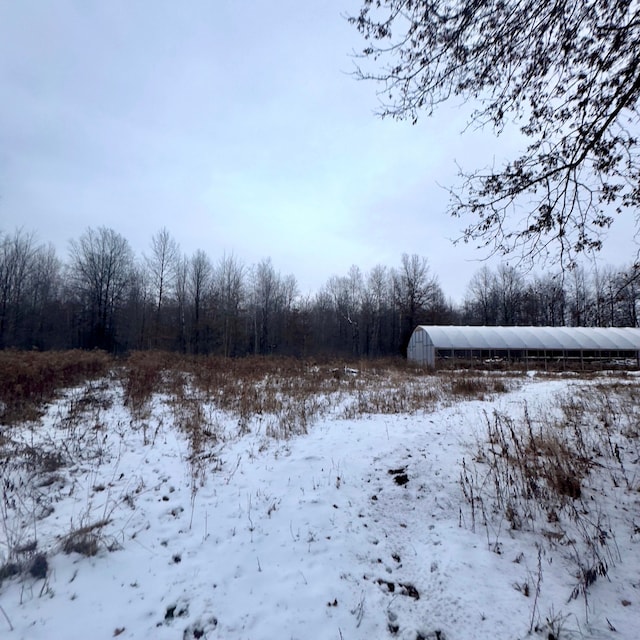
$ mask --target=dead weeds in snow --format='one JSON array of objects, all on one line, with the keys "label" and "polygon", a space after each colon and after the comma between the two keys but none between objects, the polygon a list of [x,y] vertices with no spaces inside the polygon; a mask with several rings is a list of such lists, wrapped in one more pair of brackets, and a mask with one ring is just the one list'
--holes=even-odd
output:
[{"label": "dead weeds in snow", "polygon": [[[33,577],[40,578],[35,561],[40,556],[44,559],[53,540],[41,541],[41,523],[55,512],[59,501],[82,490],[83,478],[78,469],[92,473],[110,456],[107,445],[108,429],[115,431],[118,425],[104,423],[104,414],[114,401],[111,379],[94,377],[103,371],[103,353],[85,360],[83,354],[78,354],[81,362],[74,366],[65,359],[52,359],[58,366],[62,362],[67,369],[55,385],[42,373],[47,367],[35,367],[35,380],[25,388],[44,390],[28,394],[29,412],[21,411],[20,418],[3,428],[0,444],[0,574],[7,578],[7,571],[17,569],[18,574],[28,573]],[[95,536],[96,527],[91,527],[93,532],[78,530],[69,534],[63,541],[62,547],[68,552],[74,547],[86,555],[92,555],[91,546],[102,539]],[[55,395],[57,400],[46,416],[47,428],[33,417],[43,411],[42,401],[51,399]],[[73,388],[63,389],[63,380],[69,381]],[[91,512],[90,497],[87,498],[86,512]],[[27,362],[33,364],[32,354],[26,354]],[[85,373],[84,384],[80,385],[82,369]],[[26,366],[20,368],[22,376],[28,370]],[[43,378],[48,381],[38,387]],[[31,419],[22,422],[28,414]]]},{"label": "dead weeds in snow", "polygon": [[483,372],[468,370],[461,370],[455,371],[445,370],[441,372],[440,378],[445,396],[450,400],[483,400],[489,396],[508,392],[514,385],[513,377],[497,372]]},{"label": "dead weeds in snow", "polygon": [[148,416],[151,400],[154,394],[160,392],[166,379],[166,373],[173,370],[174,362],[173,354],[157,351],[133,352],[126,361],[122,371],[122,383],[124,395],[124,403],[130,410],[134,418],[140,420]]},{"label": "dead weeds in snow", "polygon": [[288,358],[259,356],[235,359],[212,356],[188,356],[150,351],[131,354],[124,364],[122,381],[125,401],[135,420],[143,421],[148,417],[150,402],[155,394],[169,394],[177,404],[184,403],[186,413],[196,410],[188,405],[198,402],[237,418],[239,434],[247,433],[255,422],[265,423],[268,436],[282,439],[306,433],[313,421],[339,408],[343,417],[352,418],[369,414],[413,413],[431,410],[441,401],[449,402],[472,399],[481,399],[510,390],[515,383],[508,374],[461,370],[434,373],[399,358],[356,362],[310,361]]},{"label": "dead weeds in snow", "polygon": [[[184,461],[190,466],[193,510],[198,490],[209,470],[220,468],[219,450],[227,440],[255,431],[268,438],[285,439],[305,434],[320,417],[355,418],[373,414],[412,414],[434,410],[440,403],[482,398],[507,390],[512,383],[503,374],[491,375],[480,372],[430,372],[399,359],[356,362],[312,361],[266,357],[236,359],[202,356],[195,357],[161,352],[138,352],[121,361],[100,352],[47,353],[7,351],[0,353],[0,465],[2,500],[0,504],[0,580],[29,570],[29,560],[39,553],[47,553],[53,541],[39,538],[40,522],[54,513],[57,500],[81,491],[88,492],[82,520],[56,539],[63,550],[93,556],[101,549],[117,548],[108,535],[109,513],[96,513],[91,497],[105,490],[104,484],[80,484],[97,475],[101,465],[116,454],[111,444],[128,431],[142,429],[144,446],[153,446],[165,418],[155,412],[155,403],[169,410],[172,425],[185,436],[189,447]],[[117,498],[104,494],[109,512],[123,502],[135,509],[133,494]],[[104,417],[112,405],[127,407],[131,420]],[[43,415],[54,398],[46,417],[47,429],[42,428]]]},{"label": "dead weeds in snow", "polygon": [[87,352],[78,350],[58,352],[25,352],[13,350],[0,351],[0,424],[10,425],[39,418],[42,413],[44,404],[52,399],[59,390],[70,387],[104,375],[111,365],[112,360],[106,353],[98,351]]},{"label": "dead weeds in snow", "polygon": [[[472,462],[463,461],[460,482],[464,498],[470,509],[470,528],[482,527],[486,533],[488,548],[497,553],[502,553],[501,535],[508,528],[511,533],[524,531],[536,534],[540,551],[559,549],[573,570],[575,581],[567,601],[583,597],[587,622],[589,588],[600,578],[608,576],[610,568],[621,560],[614,526],[606,514],[605,501],[614,498],[623,510],[632,504],[640,487],[640,414],[637,383],[623,383],[616,379],[600,379],[594,383],[575,386],[572,394],[559,399],[557,410],[533,415],[525,404],[520,420],[498,412],[485,416],[485,433],[477,444],[477,450]],[[532,590],[529,582],[514,586],[527,597]],[[534,603],[533,630],[538,613]],[[541,583],[541,573],[533,582]]]}]

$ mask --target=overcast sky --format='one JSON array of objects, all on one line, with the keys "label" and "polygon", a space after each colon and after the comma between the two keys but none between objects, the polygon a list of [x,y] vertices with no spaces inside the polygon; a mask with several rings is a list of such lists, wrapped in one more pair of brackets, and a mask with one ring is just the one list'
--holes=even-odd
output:
[{"label": "overcast sky", "polygon": [[[215,261],[227,252],[250,264],[268,256],[283,274],[294,273],[303,293],[316,291],[331,275],[344,275],[354,263],[366,272],[377,263],[398,266],[402,252],[426,255],[447,296],[459,302],[483,255],[467,246],[453,247],[450,240],[459,235],[461,223],[446,216],[447,194],[441,186],[456,183],[456,161],[468,169],[501,161],[516,149],[516,142],[481,133],[460,135],[465,123],[464,110],[448,105],[416,126],[375,117],[377,86],[354,80],[351,52],[362,47],[360,36],[342,17],[359,9],[357,0],[195,0],[183,1],[0,0],[0,230],[11,231],[18,225],[37,232],[39,241],[53,242],[64,259],[70,242],[88,226],[108,226],[125,235],[138,255],[147,250],[151,236],[165,226],[188,255],[200,247]],[[621,248],[633,225],[622,226],[604,259],[618,266],[632,259],[631,246]]]}]

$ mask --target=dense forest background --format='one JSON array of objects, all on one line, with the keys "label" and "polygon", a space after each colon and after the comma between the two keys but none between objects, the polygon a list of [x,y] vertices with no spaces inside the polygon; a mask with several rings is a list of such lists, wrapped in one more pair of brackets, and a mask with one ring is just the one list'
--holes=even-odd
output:
[{"label": "dense forest background", "polygon": [[346,275],[331,277],[315,295],[301,295],[294,275],[281,275],[268,258],[254,265],[245,264],[232,254],[213,259],[201,250],[185,256],[166,228],[151,236],[148,251],[137,257],[124,237],[110,228],[88,228],[78,239],[71,241],[65,261],[59,257],[52,246],[38,243],[35,233],[18,229],[11,233],[0,231],[0,348],[44,349],[98,348],[117,353],[135,349],[165,349],[186,353],[237,356],[253,354],[372,357],[403,354],[415,324],[622,326],[639,326],[640,284],[634,267],[578,268],[566,273],[524,274],[513,266],[481,267],[468,284],[466,298],[459,306],[449,302],[425,256],[403,254],[397,267],[378,265],[365,274],[354,264]]}]

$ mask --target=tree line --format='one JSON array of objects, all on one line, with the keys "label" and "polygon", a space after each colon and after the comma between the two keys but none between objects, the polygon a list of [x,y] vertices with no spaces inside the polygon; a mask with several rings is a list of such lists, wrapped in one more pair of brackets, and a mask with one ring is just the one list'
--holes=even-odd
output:
[{"label": "tree line", "polygon": [[35,234],[19,229],[12,233],[0,232],[0,348],[45,349],[98,348],[117,353],[135,349],[161,349],[193,354],[217,354],[232,357],[254,354],[275,354],[302,357],[342,356],[373,357],[402,354],[416,324],[639,326],[640,288],[635,267],[588,269],[580,266],[570,271],[530,276],[507,264],[494,269],[484,266],[471,278],[464,301],[457,306],[448,301],[425,256],[403,254],[397,267],[377,265],[366,274],[354,264],[345,276],[332,275],[316,294],[301,295],[294,274],[282,275],[268,258],[249,266],[234,255],[224,255],[214,262],[202,249],[186,256],[166,228],[152,235],[147,252],[137,257],[125,237],[107,227],[86,229],[77,239],[71,240],[66,260],[62,260],[51,245],[37,243]]}]

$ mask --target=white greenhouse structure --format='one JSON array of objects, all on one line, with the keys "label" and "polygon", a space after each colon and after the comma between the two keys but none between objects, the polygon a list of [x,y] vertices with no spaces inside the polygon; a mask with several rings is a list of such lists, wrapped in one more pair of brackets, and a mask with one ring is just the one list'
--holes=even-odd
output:
[{"label": "white greenhouse structure", "polygon": [[407,353],[408,360],[424,366],[434,367],[448,360],[461,360],[491,363],[500,362],[512,362],[530,365],[560,363],[564,366],[582,368],[596,364],[619,365],[640,367],[640,328],[535,327],[529,326],[460,326],[420,325],[414,330],[409,343]]}]

